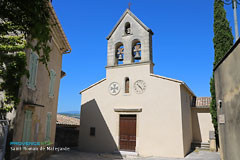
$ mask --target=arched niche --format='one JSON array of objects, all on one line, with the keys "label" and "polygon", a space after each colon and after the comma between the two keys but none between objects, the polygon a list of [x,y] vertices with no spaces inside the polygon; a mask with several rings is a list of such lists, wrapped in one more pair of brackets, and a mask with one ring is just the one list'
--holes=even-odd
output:
[{"label": "arched niche", "polygon": [[125,80],[124,84],[125,82],[125,93],[129,93],[130,91],[130,82],[129,77],[126,77]]},{"label": "arched niche", "polygon": [[132,41],[132,59],[134,63],[142,61],[141,60],[142,52],[141,53],[141,48],[142,44],[141,46],[141,41],[137,39],[136,39]]},{"label": "arched niche", "polygon": [[117,65],[122,64],[123,64],[124,56],[124,46],[122,42],[118,42],[117,44],[116,42],[115,49],[116,63]]},{"label": "arched niche", "polygon": [[131,26],[129,22],[126,22],[125,24],[125,28],[124,32],[125,30],[125,35],[127,35],[131,34]]}]

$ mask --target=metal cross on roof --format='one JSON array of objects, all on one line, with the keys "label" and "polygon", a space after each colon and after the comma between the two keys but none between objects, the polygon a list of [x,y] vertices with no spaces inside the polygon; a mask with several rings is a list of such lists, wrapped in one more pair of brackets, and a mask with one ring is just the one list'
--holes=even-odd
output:
[{"label": "metal cross on roof", "polygon": [[129,9],[130,11],[130,7],[132,3],[131,4],[130,0],[129,1],[128,6],[129,4]]}]

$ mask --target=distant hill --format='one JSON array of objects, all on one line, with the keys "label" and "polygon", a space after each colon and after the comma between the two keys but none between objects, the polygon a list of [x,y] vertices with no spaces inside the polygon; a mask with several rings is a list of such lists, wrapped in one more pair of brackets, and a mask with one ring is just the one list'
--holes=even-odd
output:
[{"label": "distant hill", "polygon": [[63,112],[57,113],[63,115],[70,117],[76,118],[80,119],[80,112],[78,111],[66,111],[68,112]]},{"label": "distant hill", "polygon": [[80,111],[66,111],[62,112],[59,112],[59,114],[66,114],[64,113],[71,114],[80,114]]}]

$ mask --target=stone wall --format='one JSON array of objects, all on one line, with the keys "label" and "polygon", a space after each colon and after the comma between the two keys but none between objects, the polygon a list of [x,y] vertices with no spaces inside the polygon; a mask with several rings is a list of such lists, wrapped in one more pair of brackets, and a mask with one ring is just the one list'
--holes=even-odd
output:
[{"label": "stone wall", "polygon": [[229,51],[223,59],[217,66],[214,73],[215,75],[216,101],[217,103],[218,117],[219,133],[220,139],[220,145],[223,155],[224,160],[239,160],[240,154],[240,140],[239,136],[240,130],[240,76],[240,41],[239,39]]},{"label": "stone wall", "polygon": [[76,147],[78,144],[79,132],[79,128],[77,127],[71,127],[57,126],[56,129],[55,146],[58,147]]}]

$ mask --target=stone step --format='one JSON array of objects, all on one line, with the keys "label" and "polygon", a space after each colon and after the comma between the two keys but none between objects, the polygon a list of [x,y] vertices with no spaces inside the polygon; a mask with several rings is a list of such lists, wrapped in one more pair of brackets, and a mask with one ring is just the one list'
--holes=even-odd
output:
[{"label": "stone step", "polygon": [[191,146],[192,149],[194,150],[198,148],[203,149],[209,150],[210,148],[210,144],[208,143],[192,143]]},{"label": "stone step", "polygon": [[116,151],[113,153],[100,153],[99,156],[103,158],[119,159],[127,158],[131,159],[135,159],[140,157],[139,156],[138,153],[134,152],[126,151]]},{"label": "stone step", "polygon": [[138,158],[138,153],[134,152],[124,151],[120,151],[120,153],[123,157],[130,158]]}]

